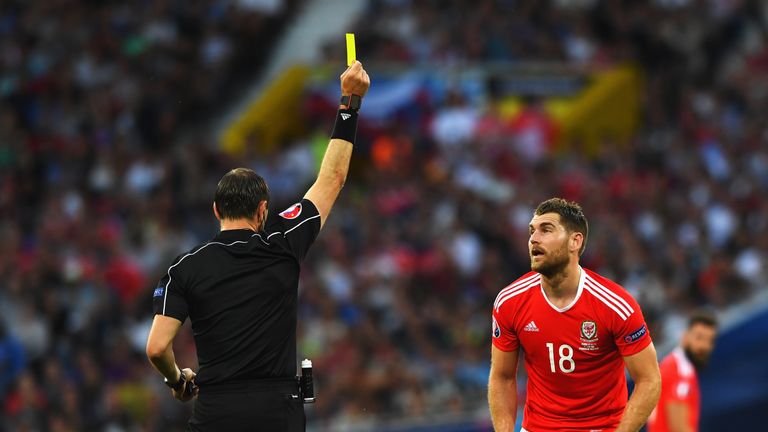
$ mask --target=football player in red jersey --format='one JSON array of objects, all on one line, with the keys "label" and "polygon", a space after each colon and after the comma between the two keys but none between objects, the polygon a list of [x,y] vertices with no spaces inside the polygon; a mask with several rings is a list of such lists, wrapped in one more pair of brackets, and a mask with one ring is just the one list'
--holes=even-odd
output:
[{"label": "football player in red jersey", "polygon": [[[533,432],[558,431],[622,432],[639,431],[660,398],[661,379],[655,350],[639,305],[621,286],[579,265],[579,258],[585,247],[588,234],[587,220],[578,204],[553,197],[538,206],[530,223],[529,251],[532,270],[499,292],[493,307],[492,359],[488,396],[495,431],[512,432],[515,424],[517,408],[516,373],[520,349],[524,354],[524,363],[529,376],[522,431]],[[633,394],[627,402],[626,367],[635,383]]]},{"label": "football player in red jersey", "polygon": [[688,327],[682,336],[680,345],[667,356],[660,364],[662,380],[662,387],[661,396],[657,407],[649,418],[648,427],[649,432],[697,432],[700,415],[700,396],[697,372],[705,367],[714,348],[717,335],[717,320],[714,315],[703,311],[698,311],[690,316]]}]

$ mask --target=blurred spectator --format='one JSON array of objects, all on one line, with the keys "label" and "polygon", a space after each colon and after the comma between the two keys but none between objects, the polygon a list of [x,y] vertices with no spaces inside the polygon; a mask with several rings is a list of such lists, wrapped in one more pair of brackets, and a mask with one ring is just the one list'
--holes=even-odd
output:
[{"label": "blurred spectator", "polygon": [[23,347],[17,339],[13,335],[9,334],[4,323],[0,320],[0,365],[2,366],[0,374],[0,394],[5,394],[12,385],[24,370],[26,363],[26,358]]},{"label": "blurred spectator", "polygon": [[554,121],[544,110],[540,100],[532,97],[528,97],[522,109],[511,119],[509,127],[513,145],[517,153],[527,162],[538,162],[551,153],[557,140],[557,127]]}]

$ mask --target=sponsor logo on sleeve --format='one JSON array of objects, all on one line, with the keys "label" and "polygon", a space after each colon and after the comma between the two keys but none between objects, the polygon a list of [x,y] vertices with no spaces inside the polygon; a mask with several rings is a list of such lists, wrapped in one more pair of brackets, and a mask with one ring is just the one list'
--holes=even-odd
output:
[{"label": "sponsor logo on sleeve", "polygon": [[153,298],[154,297],[162,297],[164,294],[164,287],[159,287],[154,290]]},{"label": "sponsor logo on sleeve", "polygon": [[296,218],[301,214],[302,208],[301,203],[296,203],[291,206],[279,214],[283,218],[291,220]]},{"label": "sponsor logo on sleeve", "polygon": [[500,328],[495,317],[492,317],[492,323],[493,337],[495,338],[499,338],[501,334]]},{"label": "sponsor logo on sleeve", "polygon": [[647,332],[647,328],[645,324],[643,324],[640,328],[628,335],[624,337],[624,342],[628,344],[633,343],[642,338]]}]

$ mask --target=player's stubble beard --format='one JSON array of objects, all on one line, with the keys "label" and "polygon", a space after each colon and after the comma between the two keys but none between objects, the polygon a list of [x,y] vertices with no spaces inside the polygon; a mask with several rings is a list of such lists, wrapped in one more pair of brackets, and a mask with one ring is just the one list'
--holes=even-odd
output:
[{"label": "player's stubble beard", "polygon": [[701,371],[705,369],[709,362],[710,356],[709,352],[700,353],[696,353],[692,351],[689,347],[684,347],[683,350],[688,360],[692,363],[694,367],[697,371]]},{"label": "player's stubble beard", "polygon": [[546,278],[550,279],[563,272],[567,267],[570,260],[567,248],[567,240],[565,240],[560,248],[550,252],[545,253],[543,260],[536,262],[533,256],[531,256],[531,270],[539,273]]}]

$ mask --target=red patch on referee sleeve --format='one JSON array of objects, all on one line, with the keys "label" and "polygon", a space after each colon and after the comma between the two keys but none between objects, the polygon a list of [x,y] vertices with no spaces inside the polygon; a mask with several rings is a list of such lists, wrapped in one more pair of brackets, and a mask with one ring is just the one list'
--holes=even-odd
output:
[{"label": "red patch on referee sleeve", "polygon": [[286,219],[294,219],[298,217],[301,213],[302,209],[302,207],[300,203],[296,203],[285,210],[279,214],[282,217]]}]

